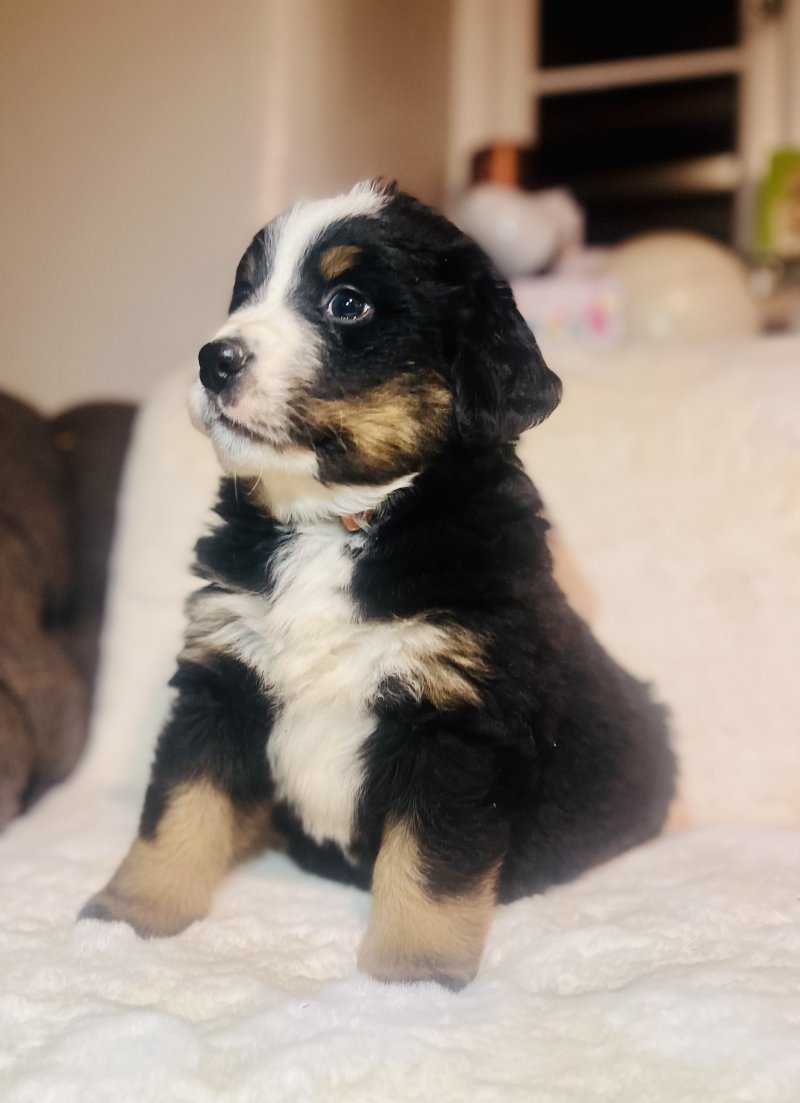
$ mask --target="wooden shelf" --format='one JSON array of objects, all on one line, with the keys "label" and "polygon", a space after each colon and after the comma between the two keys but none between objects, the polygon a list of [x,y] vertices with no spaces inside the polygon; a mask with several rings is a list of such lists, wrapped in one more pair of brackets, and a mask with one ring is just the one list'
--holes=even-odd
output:
[{"label": "wooden shelf", "polygon": [[741,72],[745,61],[743,49],[737,47],[670,55],[656,56],[554,68],[532,70],[528,82],[529,93],[540,96],[683,80]]}]

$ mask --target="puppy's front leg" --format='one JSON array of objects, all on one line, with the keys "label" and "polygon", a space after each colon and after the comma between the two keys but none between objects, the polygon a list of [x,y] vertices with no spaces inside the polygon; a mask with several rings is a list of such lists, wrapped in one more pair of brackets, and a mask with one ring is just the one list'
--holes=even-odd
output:
[{"label": "puppy's front leg", "polygon": [[173,936],[208,913],[215,888],[243,849],[244,838],[255,834],[257,813],[240,813],[227,795],[208,780],[185,781],[170,791],[164,811],[151,835],[140,833],[108,884],[87,903],[81,912],[81,917],[126,922],[142,937]]},{"label": "puppy's front leg", "polygon": [[174,681],[181,690],[172,716],[161,736],[136,840],[107,885],[86,903],[79,917],[127,922],[143,937],[175,935],[207,914],[217,884],[238,858],[266,843],[270,822],[265,744],[269,728],[268,710],[251,674],[232,660],[223,660],[209,667],[183,662]]},{"label": "puppy's front leg", "polygon": [[389,817],[373,874],[373,912],[371,922],[359,951],[359,967],[379,979],[387,981],[409,981],[432,980],[457,991],[477,974],[495,902],[498,867],[496,863],[459,887],[458,891],[440,892],[431,880],[413,822],[408,818]]}]

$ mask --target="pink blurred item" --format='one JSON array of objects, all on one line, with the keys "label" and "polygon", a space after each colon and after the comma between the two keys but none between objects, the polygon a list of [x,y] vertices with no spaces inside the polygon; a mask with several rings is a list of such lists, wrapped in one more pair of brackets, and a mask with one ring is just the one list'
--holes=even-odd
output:
[{"label": "pink blurred item", "polygon": [[515,280],[511,285],[520,312],[544,346],[562,342],[607,345],[616,343],[623,335],[619,290],[616,282],[612,278],[578,270],[574,275],[570,272]]}]

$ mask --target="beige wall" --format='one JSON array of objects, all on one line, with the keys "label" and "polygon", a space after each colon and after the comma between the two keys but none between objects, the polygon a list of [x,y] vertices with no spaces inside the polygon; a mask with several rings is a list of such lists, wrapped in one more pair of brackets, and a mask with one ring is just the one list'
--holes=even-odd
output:
[{"label": "beige wall", "polygon": [[397,178],[406,189],[429,201],[438,202],[443,194],[446,153],[449,67],[450,4],[447,0],[327,0],[294,0],[290,53],[292,60],[292,129],[287,148],[285,185],[289,195],[325,192],[349,187],[356,178],[384,175]]},{"label": "beige wall", "polygon": [[345,187],[357,178],[380,173],[398,176],[405,185],[434,202],[441,193],[445,159],[449,0],[135,0],[4,0],[0,33],[0,132],[3,136],[3,168],[0,180],[0,385],[51,409],[92,396],[138,398],[171,366],[189,360],[223,315],[237,257],[254,230],[288,201]]}]

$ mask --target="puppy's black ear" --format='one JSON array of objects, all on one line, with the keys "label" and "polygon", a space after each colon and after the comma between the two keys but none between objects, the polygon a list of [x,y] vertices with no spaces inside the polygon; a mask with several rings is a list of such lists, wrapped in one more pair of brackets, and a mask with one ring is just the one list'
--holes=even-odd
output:
[{"label": "puppy's black ear", "polygon": [[268,236],[268,226],[255,235],[237,267],[232,295],[229,307],[229,314],[237,310],[242,306],[254,295],[256,290],[266,277],[266,244]]},{"label": "puppy's black ear", "polygon": [[499,275],[479,247],[467,239],[450,250],[447,260],[448,282],[459,286],[459,302],[455,304],[456,325],[452,369],[456,420],[462,436],[471,443],[485,445],[513,441],[525,430],[545,419],[559,404],[562,389],[560,379],[546,366],[532,332],[518,311],[509,286]]}]

